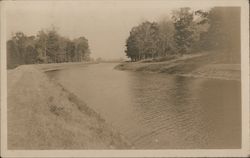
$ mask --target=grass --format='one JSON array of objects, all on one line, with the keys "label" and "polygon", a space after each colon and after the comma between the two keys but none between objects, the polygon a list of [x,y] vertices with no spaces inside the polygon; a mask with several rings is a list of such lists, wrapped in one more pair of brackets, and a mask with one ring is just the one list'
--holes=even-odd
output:
[{"label": "grass", "polygon": [[54,81],[50,80],[43,72],[39,70],[33,65],[26,66],[21,66],[8,72],[8,149],[23,150],[31,150],[70,149],[129,149],[131,146],[123,136],[119,132],[114,129],[98,114],[90,108],[81,100]]}]

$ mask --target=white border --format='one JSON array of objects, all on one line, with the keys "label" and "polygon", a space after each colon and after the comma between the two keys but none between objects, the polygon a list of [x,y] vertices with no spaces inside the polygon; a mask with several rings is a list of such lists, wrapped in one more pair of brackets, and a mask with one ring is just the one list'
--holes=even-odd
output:
[{"label": "white border", "polygon": [[7,151],[7,75],[6,62],[8,62],[4,59],[6,59],[6,24],[5,7],[5,3],[1,3],[0,5],[1,9],[1,31],[0,33],[1,37],[1,58],[1,156],[4,156],[5,151]]},{"label": "white border", "polygon": [[[7,1],[9,2],[3,1],[1,3],[1,156],[4,157],[184,157],[214,157],[212,156],[221,157],[244,157],[248,156],[250,147],[249,144],[249,5],[247,0],[178,0],[168,0],[168,7],[179,7],[188,6],[192,5],[192,7],[211,6],[241,6],[241,61],[242,75],[241,73],[242,81],[242,149],[222,149],[214,150],[206,149],[202,150],[198,149],[194,150],[7,150],[7,82],[6,59],[6,18],[5,14],[6,4],[13,5],[18,2]],[[121,1],[117,0],[116,3],[124,3],[124,5],[128,5],[133,0]],[[142,3],[144,0],[136,0],[132,3]],[[155,1],[151,0],[154,4],[165,0],[157,0]],[[97,3],[104,4],[103,2],[94,0]],[[66,1],[66,3],[70,3],[73,1]],[[106,0],[107,1],[115,2],[116,1]],[[58,1],[63,3],[64,1]]]}]

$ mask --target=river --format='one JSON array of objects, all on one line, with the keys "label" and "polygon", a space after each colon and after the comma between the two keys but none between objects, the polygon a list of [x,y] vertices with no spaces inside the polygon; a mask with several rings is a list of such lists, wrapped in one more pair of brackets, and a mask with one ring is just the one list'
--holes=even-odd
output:
[{"label": "river", "polygon": [[60,83],[67,89],[75,94],[90,107],[100,114],[106,121],[128,139],[133,145],[135,149],[206,149],[241,148],[241,84],[237,81],[232,81],[212,79],[192,78],[164,74],[121,71],[114,69],[115,63],[101,63],[97,64],[84,65],[61,70],[57,71],[47,72],[49,76]]}]

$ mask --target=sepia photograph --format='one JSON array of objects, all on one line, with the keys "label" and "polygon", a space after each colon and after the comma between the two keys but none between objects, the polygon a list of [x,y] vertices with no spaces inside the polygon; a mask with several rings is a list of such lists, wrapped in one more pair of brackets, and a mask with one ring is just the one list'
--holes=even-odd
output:
[{"label": "sepia photograph", "polygon": [[[32,0],[10,1],[0,1],[1,9],[1,150],[1,156],[24,156],[35,157],[39,156],[106,157],[148,157],[189,156],[234,156],[243,157],[249,155],[249,18],[249,5],[247,0],[219,0],[215,1],[201,0],[189,0],[185,1],[171,0],[103,0],[55,1]],[[60,156],[59,152],[66,152]]]}]

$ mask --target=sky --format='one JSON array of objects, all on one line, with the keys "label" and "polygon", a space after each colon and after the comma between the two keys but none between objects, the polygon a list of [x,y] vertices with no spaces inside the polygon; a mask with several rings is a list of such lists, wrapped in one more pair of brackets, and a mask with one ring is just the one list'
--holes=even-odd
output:
[{"label": "sky", "polygon": [[146,20],[151,21],[157,21],[171,17],[171,13],[177,6],[170,3],[166,0],[151,1],[147,0],[138,0],[134,1],[130,0],[115,0],[100,1],[97,0],[93,1],[33,1],[9,2],[5,4],[5,7],[7,39],[9,39],[14,32],[21,31],[27,35],[36,35],[39,30],[49,28],[54,25],[58,30],[59,34],[72,39],[84,36],[88,39],[91,52],[91,57],[95,58],[99,57],[107,59],[126,58],[125,52],[125,43],[131,29],[133,27]]}]

